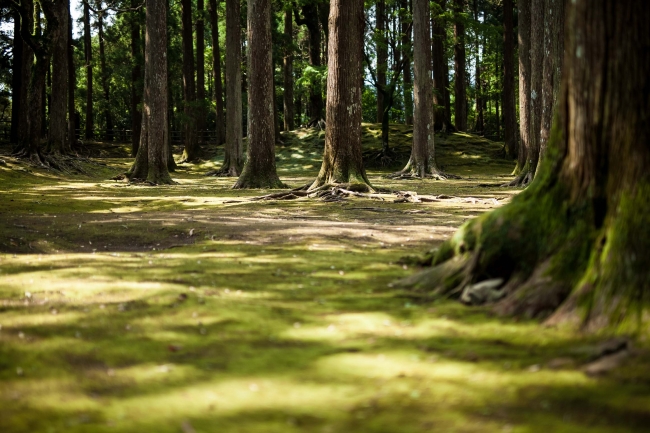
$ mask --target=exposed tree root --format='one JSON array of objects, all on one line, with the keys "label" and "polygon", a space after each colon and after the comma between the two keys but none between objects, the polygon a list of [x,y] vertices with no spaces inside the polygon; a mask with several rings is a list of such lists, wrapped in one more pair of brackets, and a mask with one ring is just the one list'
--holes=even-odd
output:
[{"label": "exposed tree root", "polygon": [[206,173],[205,176],[212,177],[238,177],[239,175],[238,171],[233,167],[227,168],[223,168],[223,167],[217,170],[212,170]]},{"label": "exposed tree root", "polygon": [[437,170],[432,173],[428,173],[422,176],[418,173],[414,172],[410,170],[404,170],[396,172],[383,177],[396,180],[418,180],[429,179],[440,180],[457,179],[461,179],[461,177],[456,175],[451,174],[442,172]]},{"label": "exposed tree root", "polygon": [[503,187],[525,187],[529,185],[532,181],[534,177],[534,173],[527,169],[521,171],[515,179],[510,182],[500,185]]},{"label": "exposed tree root", "polygon": [[35,151],[31,152],[25,148],[17,150],[12,156],[21,159],[27,160],[31,166],[38,168],[54,170],[66,174],[74,174],[91,175],[82,163],[90,164],[94,164],[92,160],[75,155],[62,154],[58,152],[46,153]]}]

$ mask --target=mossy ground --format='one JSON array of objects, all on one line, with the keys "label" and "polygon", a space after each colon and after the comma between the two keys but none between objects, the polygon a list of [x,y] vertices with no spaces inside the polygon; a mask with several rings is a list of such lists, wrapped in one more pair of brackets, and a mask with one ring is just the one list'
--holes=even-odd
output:
[{"label": "mossy ground", "polygon": [[[395,181],[380,177],[397,167],[368,171],[373,186],[461,197],[433,203],[399,203],[354,199],[332,204],[313,200],[252,202],[247,199],[267,192],[230,190],[234,180],[204,177],[204,173],[219,166],[220,150],[214,161],[183,166],[172,176],[179,184],[157,188],[106,180],[129,167],[126,147],[106,147],[100,165],[88,164],[92,176],[64,176],[30,167],[6,156],[0,175],[0,432],[428,432],[600,432],[647,431],[650,421],[650,377],[645,333],[625,366],[601,378],[589,378],[578,368],[594,354],[599,340],[562,329],[493,317],[485,309],[464,307],[454,302],[421,303],[390,287],[390,283],[413,272],[396,263],[403,255],[419,253],[449,238],[463,221],[506,202],[517,190],[489,186],[508,181],[514,163],[497,158],[502,146],[471,135],[454,134],[437,139],[440,168],[464,178],[446,181]],[[295,187],[314,179],[320,166],[323,133],[301,130],[284,136],[285,144],[278,147],[278,172],[282,181]],[[365,147],[378,146],[379,125],[364,125]],[[395,125],[392,139],[403,147],[409,141],[409,129]]]}]

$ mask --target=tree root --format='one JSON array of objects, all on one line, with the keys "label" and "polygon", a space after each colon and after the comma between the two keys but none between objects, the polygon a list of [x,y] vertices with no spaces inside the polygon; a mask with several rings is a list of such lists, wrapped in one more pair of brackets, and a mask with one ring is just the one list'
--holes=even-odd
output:
[{"label": "tree root", "polygon": [[532,181],[534,177],[534,172],[533,174],[530,170],[526,170],[521,173],[512,181],[499,186],[506,187],[525,187],[529,185]]},{"label": "tree root", "polygon": [[448,173],[438,171],[424,175],[424,177],[417,173],[413,172],[409,170],[405,170],[393,173],[384,176],[384,178],[396,180],[417,180],[430,179],[439,180],[458,179],[462,179],[460,176]]},{"label": "tree root", "polygon": [[217,170],[212,170],[206,173],[205,176],[210,177],[239,177],[239,173],[238,172],[234,167],[229,168],[225,168],[223,167]]}]

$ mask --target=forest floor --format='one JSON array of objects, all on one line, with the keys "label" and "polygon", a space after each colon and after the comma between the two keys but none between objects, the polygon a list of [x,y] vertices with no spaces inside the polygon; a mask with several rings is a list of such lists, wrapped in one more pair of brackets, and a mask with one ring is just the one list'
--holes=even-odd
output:
[{"label": "forest floor", "polygon": [[[203,176],[218,165],[219,156],[200,164],[183,166],[172,176],[178,185],[155,187],[108,180],[130,166],[127,145],[97,144],[89,147],[95,156],[84,163],[88,175],[66,175],[29,166],[0,152],[0,432],[332,432],[647,432],[650,425],[650,353],[646,330],[637,337],[622,366],[599,375],[586,374],[584,367],[602,354],[605,336],[586,336],[569,329],[544,327],[537,322],[496,317],[487,308],[469,308],[452,301],[423,301],[392,287],[392,282],[415,271],[397,263],[402,256],[422,253],[449,237],[463,221],[505,203],[520,190],[497,186],[511,178],[512,163],[499,158],[503,146],[472,135],[454,134],[436,139],[441,168],[463,178],[445,181],[396,181],[380,177],[391,171],[380,167],[368,171],[374,186],[439,197],[430,203],[395,203],[395,195],[383,194],[384,201],[357,197],[335,203],[306,198],[292,201],[250,201],[270,191],[231,191],[234,180]],[[283,137],[285,143],[278,147],[278,171],[282,180],[295,188],[314,178],[320,166],[323,133],[302,130]],[[409,129],[393,126],[400,154],[408,156]],[[378,127],[365,125],[364,142],[370,147],[377,142]]]}]

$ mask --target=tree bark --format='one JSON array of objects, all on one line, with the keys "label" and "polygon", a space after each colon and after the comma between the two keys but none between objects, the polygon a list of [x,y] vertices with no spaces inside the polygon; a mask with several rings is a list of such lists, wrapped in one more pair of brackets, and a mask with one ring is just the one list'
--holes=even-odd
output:
[{"label": "tree bark", "polygon": [[530,57],[531,35],[531,0],[518,0],[518,27],[519,93],[519,138],[517,156],[517,165],[513,174],[519,177],[514,183],[522,181],[527,175],[528,168],[527,165],[530,143],[530,109],[531,69]]},{"label": "tree bark", "polygon": [[90,13],[89,6],[85,1],[83,4],[84,42],[85,67],[86,75],[86,81],[87,85],[86,92],[85,123],[85,137],[88,141],[93,139],[93,82],[92,53],[92,47],[90,21]]},{"label": "tree bark", "polygon": [[517,148],[516,143],[516,110],[514,92],[514,47],[513,0],[504,0],[503,6],[504,10],[504,15],[503,19],[504,31],[503,68],[504,66],[503,101],[504,129],[505,148],[508,156],[514,159],[516,155]]},{"label": "tree bark", "polygon": [[68,145],[71,149],[76,145],[77,141],[76,132],[77,126],[77,114],[75,108],[76,73],[76,70],[74,62],[74,55],[73,22],[70,10],[70,4],[68,4],[68,19],[67,42],[68,77],[68,141]]},{"label": "tree bark", "polygon": [[152,184],[169,184],[173,183],[168,170],[169,149],[168,144],[169,125],[168,118],[167,59],[167,5],[165,0],[147,0],[146,15],[145,60],[145,72],[141,140],[135,162],[127,175],[131,180],[140,179],[145,180]]},{"label": "tree bark", "polygon": [[[54,18],[57,22],[50,33],[52,50],[52,82],[51,89],[52,101],[50,106],[48,144],[48,152],[67,153],[69,149],[66,139],[67,129],[68,89],[68,53],[69,7],[67,1],[57,1],[53,6]],[[48,27],[52,24],[48,20]]]},{"label": "tree bark", "polygon": [[[480,36],[477,30],[475,37],[475,72],[476,98],[475,96],[476,114],[475,131],[481,135],[484,131],[484,122],[483,101],[483,97],[481,76],[480,47]],[[479,24],[479,9],[478,0],[473,0],[473,7],[475,22]],[[513,1],[511,0],[504,0],[504,6],[506,1]]]},{"label": "tree bark", "polygon": [[[627,330],[626,325],[638,328],[647,307],[650,273],[645,258],[650,247],[650,228],[645,217],[650,213],[650,174],[647,169],[650,159],[650,101],[647,96],[650,58],[644,54],[650,42],[647,24],[650,20],[650,11],[644,3],[631,0],[576,0],[567,3],[567,43],[560,97],[546,156],[533,183],[509,204],[466,223],[452,239],[442,246],[431,261],[437,268],[410,280],[409,285],[425,285],[441,293],[462,293],[463,300],[473,303],[498,300],[497,312],[541,318],[550,316],[549,323],[569,320],[594,329],[607,325]],[[481,299],[473,289],[475,284],[488,279],[502,279],[502,287],[494,290],[487,299]]]},{"label": "tree bark", "polygon": [[294,106],[294,98],[293,59],[293,19],[291,11],[285,11],[284,24],[285,49],[283,63],[283,71],[284,91],[283,95],[284,111],[284,131],[290,131],[294,129],[294,119],[295,115]]},{"label": "tree bark", "polygon": [[113,118],[111,108],[110,88],[109,77],[109,72],[107,67],[105,51],[105,37],[103,28],[104,24],[104,20],[103,13],[99,13],[97,20],[98,30],[99,50],[101,74],[101,80],[105,106],[104,111],[106,131],[105,139],[108,141],[113,141],[114,137],[114,131]]},{"label": "tree bark", "polygon": [[200,148],[197,136],[197,116],[196,97],[196,89],[194,75],[194,59],[192,23],[192,0],[181,0],[182,12],[182,40],[183,62],[183,84],[184,106],[184,120],[183,124],[184,138],[184,150],[181,159],[182,162],[193,162],[199,159],[200,155]]},{"label": "tree bark", "polygon": [[23,110],[22,111],[23,98],[22,94],[23,88],[23,61],[24,52],[23,47],[24,43],[21,37],[21,21],[19,12],[15,12],[13,17],[14,21],[14,30],[12,59],[13,63],[12,74],[12,93],[11,97],[12,103],[12,112],[10,138],[10,142],[16,144],[20,141],[19,127],[20,123],[24,121]]},{"label": "tree bark", "polygon": [[[388,47],[385,34],[386,28],[385,24],[386,20],[386,5],[385,0],[378,0],[376,6],[376,33],[375,38],[376,44],[377,66],[377,85],[385,88],[387,83],[388,55]],[[377,113],[376,118],[378,123],[382,122],[384,115],[384,96],[381,91],[377,91]]]},{"label": "tree bark", "polygon": [[564,11],[565,9],[564,0],[545,0],[544,50],[545,53],[543,67],[542,90],[541,94],[542,102],[541,124],[540,131],[540,140],[539,161],[542,161],[546,152],[548,141],[550,138],[553,113],[557,104],[560,86],[564,51]]},{"label": "tree bark", "polygon": [[17,142],[19,146],[23,146],[28,142],[29,138],[28,120],[29,114],[29,89],[31,81],[32,68],[34,63],[34,52],[32,48],[23,36],[24,35],[31,32],[34,26],[33,16],[34,6],[32,0],[25,0],[24,4],[25,14],[21,14],[20,20],[21,24],[20,29],[19,40],[22,41],[22,61],[20,65],[21,71],[20,101],[19,104],[20,108],[18,130],[18,138]]},{"label": "tree bark", "polygon": [[529,141],[530,143],[528,157],[529,171],[534,177],[538,165],[541,136],[542,100],[543,66],[544,60],[544,37],[545,15],[544,0],[531,0],[531,48],[530,52],[531,64],[530,120]]},{"label": "tree bark", "polygon": [[204,137],[203,132],[206,128],[206,112],[205,89],[205,41],[204,6],[204,0],[197,0],[196,42],[196,51],[197,63],[196,68],[197,90],[196,94],[197,102],[197,128],[201,133],[198,137],[199,143],[204,143]]},{"label": "tree bark", "polygon": [[[319,20],[318,4],[314,2],[303,5],[301,9],[303,17],[301,18],[296,9],[295,14],[296,23],[300,25],[306,25],[309,36],[309,62],[311,66],[319,68],[322,64],[321,57],[321,45],[322,41]],[[313,82],[310,87],[309,106],[310,118],[309,125],[313,125],[323,118],[323,110],[324,104],[322,94],[322,86],[317,82]]]},{"label": "tree bark", "polygon": [[[141,63],[142,59],[140,33],[140,12],[133,12],[131,19],[131,60],[132,64],[131,71],[131,101],[132,141],[131,145],[132,157],[137,155],[140,139],[142,119],[142,112],[140,106],[142,102],[142,78]],[[131,7],[137,6],[137,0],[131,0]]]},{"label": "tree bark", "polygon": [[447,0],[436,0],[433,12],[433,36],[432,45],[434,88],[434,103],[436,107],[434,118],[436,130],[448,130],[447,120],[449,116],[446,114],[445,101],[447,92],[445,72],[446,60],[445,43],[447,35],[446,32],[446,22],[442,15],[446,10]]},{"label": "tree bark", "polygon": [[208,6],[209,10],[212,38],[212,50],[213,54],[212,63],[212,67],[214,76],[213,97],[216,107],[216,127],[217,145],[223,144],[226,140],[226,134],[223,95],[223,91],[221,65],[221,58],[219,40],[219,29],[217,7],[217,0],[209,0]]},{"label": "tree bark", "polygon": [[413,145],[410,160],[400,174],[420,178],[432,177],[441,178],[435,159],[434,128],[433,84],[431,74],[431,48],[429,0],[413,0],[413,31],[414,73],[415,77],[414,86],[414,114]]},{"label": "tree bark", "polygon": [[455,38],[454,52],[455,58],[455,126],[458,131],[467,131],[467,113],[466,80],[466,74],[465,70],[466,64],[465,35],[465,27],[463,19],[460,15],[464,10],[465,0],[454,0],[455,26],[454,32]]},{"label": "tree bark", "polygon": [[248,91],[248,137],[247,160],[241,174],[233,188],[239,189],[248,188],[278,188],[283,186],[276,173],[275,154],[275,138],[274,95],[271,28],[271,0],[248,0],[247,11],[247,26],[249,86]]},{"label": "tree bark", "polygon": [[318,176],[310,188],[312,190],[337,184],[345,184],[349,187],[363,189],[371,189],[363,166],[361,142],[361,126],[362,112],[361,95],[364,16],[364,0],[332,0],[330,7],[328,56],[327,99],[327,116],[325,146],[322,166]]}]

